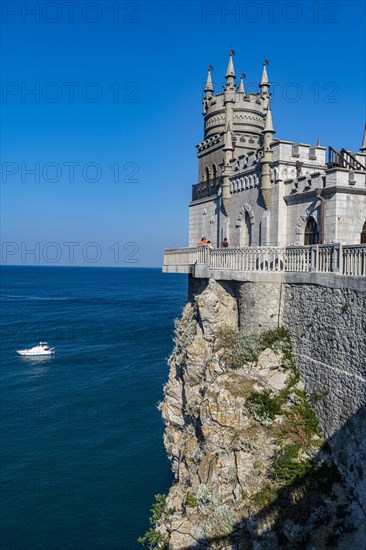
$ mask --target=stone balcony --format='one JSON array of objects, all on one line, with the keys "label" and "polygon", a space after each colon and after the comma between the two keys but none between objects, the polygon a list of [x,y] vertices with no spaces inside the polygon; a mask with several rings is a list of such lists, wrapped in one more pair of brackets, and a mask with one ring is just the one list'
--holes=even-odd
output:
[{"label": "stone balcony", "polygon": [[192,202],[198,200],[210,197],[216,196],[222,182],[222,177],[218,177],[205,181],[200,182],[192,186]]},{"label": "stone balcony", "polygon": [[345,281],[343,286],[349,286],[366,287],[366,245],[351,245],[329,244],[325,245],[278,247],[274,246],[216,249],[205,246],[166,250],[164,256],[163,273],[185,273],[197,278],[213,278],[219,280],[232,280],[262,282],[278,282],[283,281],[299,282],[326,281],[335,277],[341,277]]}]

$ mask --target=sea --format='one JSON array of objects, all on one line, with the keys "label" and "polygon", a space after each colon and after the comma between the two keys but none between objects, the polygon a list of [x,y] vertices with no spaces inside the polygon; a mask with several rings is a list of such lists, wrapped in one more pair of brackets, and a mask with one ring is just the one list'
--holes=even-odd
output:
[{"label": "sea", "polygon": [[[166,493],[172,482],[172,475],[163,444],[163,423],[157,406],[163,395],[163,386],[168,377],[167,358],[172,351],[173,321],[180,315],[187,298],[187,278],[183,275],[165,275],[158,269],[77,267],[5,266],[1,268],[1,446],[1,508],[0,543],[2,548],[12,550],[130,550],[143,548],[136,540],[149,528],[150,509],[156,493]],[[16,350],[35,346],[41,340],[56,348],[56,356],[35,358],[17,356]]]}]

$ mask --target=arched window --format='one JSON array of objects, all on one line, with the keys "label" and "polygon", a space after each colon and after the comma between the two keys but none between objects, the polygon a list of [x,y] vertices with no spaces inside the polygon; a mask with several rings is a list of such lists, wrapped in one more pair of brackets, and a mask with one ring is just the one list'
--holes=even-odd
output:
[{"label": "arched window", "polygon": [[361,236],[361,244],[365,244],[366,242],[366,220],[365,222],[362,229]]},{"label": "arched window", "polygon": [[217,177],[217,169],[216,164],[213,164],[212,175],[213,173],[213,179],[216,179]]},{"label": "arched window", "polygon": [[206,165],[205,172],[205,181],[209,181],[210,179],[210,174],[209,169]]},{"label": "arched window", "polygon": [[249,212],[245,212],[244,222],[241,227],[240,234],[240,246],[242,247],[247,246],[251,246],[252,242],[252,226],[250,217],[248,213]]},{"label": "arched window", "polygon": [[315,220],[312,216],[309,216],[307,220],[305,228],[304,243],[306,245],[311,245],[318,244],[319,242],[319,233],[317,224]]}]

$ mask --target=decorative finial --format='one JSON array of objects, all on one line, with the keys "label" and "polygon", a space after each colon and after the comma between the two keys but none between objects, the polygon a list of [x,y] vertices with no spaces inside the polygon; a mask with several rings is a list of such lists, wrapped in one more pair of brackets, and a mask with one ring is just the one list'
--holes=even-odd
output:
[{"label": "decorative finial", "polygon": [[207,96],[207,92],[211,92],[211,94],[214,90],[214,89],[211,76],[211,71],[213,71],[213,67],[214,66],[210,65],[208,67],[208,73],[205,88],[204,92],[205,92]]},{"label": "decorative finial", "polygon": [[226,72],[225,78],[229,78],[234,79],[236,78],[233,61],[233,56],[235,56],[235,51],[231,49],[229,53],[229,60]]},{"label": "decorative finial", "polygon": [[317,142],[317,146],[320,146],[321,145],[320,141],[320,137],[318,137]]},{"label": "decorative finial", "polygon": [[243,73],[242,72],[241,77],[239,89],[239,92],[245,93],[244,84],[244,80],[246,77],[247,76]]},{"label": "decorative finial", "polygon": [[261,78],[260,87],[265,86],[269,86],[268,82],[268,77],[266,68],[269,63],[267,59],[265,59],[263,65],[263,69]]}]

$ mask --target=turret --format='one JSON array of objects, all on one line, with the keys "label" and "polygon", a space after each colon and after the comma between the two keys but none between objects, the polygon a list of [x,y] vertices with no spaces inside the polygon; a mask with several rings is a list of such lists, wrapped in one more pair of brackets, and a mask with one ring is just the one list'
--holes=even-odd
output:
[{"label": "turret", "polygon": [[360,151],[364,154],[366,154],[366,124],[364,130],[363,138],[362,147],[361,145]]},{"label": "turret", "polygon": [[262,166],[261,173],[261,190],[266,210],[268,209],[272,192],[272,187],[270,165],[273,158],[273,152],[271,146],[273,142],[273,135],[275,131],[273,127],[272,114],[269,99],[265,119],[265,126],[263,132],[263,155],[261,161]]},{"label": "turret", "polygon": [[246,75],[242,74],[240,79],[239,92],[243,93],[244,95],[245,93],[244,80],[245,76]]},{"label": "turret", "polygon": [[205,91],[205,98],[207,99],[211,99],[214,91],[211,75],[212,66],[210,65],[208,69],[208,73],[206,83],[204,93]]},{"label": "turret", "polygon": [[268,61],[265,59],[264,61],[262,74],[260,83],[259,85],[261,89],[261,93],[264,97],[268,96],[269,92],[269,88],[270,86],[267,73],[266,66],[268,65]]},{"label": "turret", "polygon": [[232,174],[232,165],[231,163],[233,155],[233,149],[232,136],[230,124],[228,124],[226,128],[223,151],[224,151],[224,163],[223,174],[222,197],[222,204],[226,215],[228,215],[230,208],[231,203],[230,186],[230,178]]},{"label": "turret", "polygon": [[229,53],[229,61],[225,77],[228,82],[224,88],[224,96],[225,118],[225,124],[226,130],[228,125],[233,125],[233,113],[234,105],[236,101],[237,86],[235,83],[235,71],[233,61],[233,57],[235,54],[234,50],[231,49]]},{"label": "turret", "polygon": [[229,53],[229,60],[227,68],[225,77],[227,81],[226,88],[227,89],[231,88],[231,89],[235,87],[235,78],[236,78],[234,66],[233,61],[233,59],[232,59],[235,54],[234,50],[231,49]]},{"label": "turret", "polygon": [[206,114],[211,102],[214,90],[214,89],[211,76],[211,72],[213,69],[212,65],[209,65],[208,69],[208,73],[205,87],[204,92],[205,92],[205,96],[202,100],[203,108],[203,115],[205,115]]}]

